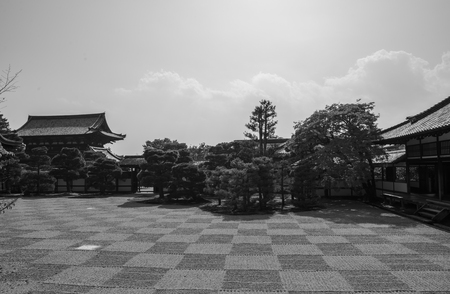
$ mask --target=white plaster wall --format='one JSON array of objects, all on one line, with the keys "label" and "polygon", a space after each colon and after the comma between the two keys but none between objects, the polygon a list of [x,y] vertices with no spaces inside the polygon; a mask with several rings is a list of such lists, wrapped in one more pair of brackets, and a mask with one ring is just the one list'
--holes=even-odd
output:
[{"label": "white plaster wall", "polygon": [[73,184],[74,186],[77,185],[83,185],[84,187],[85,183],[85,180],[83,179],[76,179],[78,180],[73,180]]},{"label": "white plaster wall", "polygon": [[394,183],[396,193],[397,192],[407,193],[407,183],[400,182],[395,182],[397,183]]},{"label": "white plaster wall", "polygon": [[132,181],[131,183],[131,179],[127,178],[129,179],[119,179],[118,184],[119,182],[119,186],[122,185],[131,185]]},{"label": "white plaster wall", "polygon": [[430,143],[438,141],[436,139],[436,137],[432,136],[428,136],[430,137],[426,137],[423,139],[421,141],[422,144],[426,143]]},{"label": "white plaster wall", "polygon": [[415,145],[420,144],[420,141],[416,139],[412,139],[410,140],[405,144],[408,145]]},{"label": "white plaster wall", "polygon": [[440,136],[439,139],[441,141],[450,140],[450,132],[449,132],[447,133],[446,133]]}]

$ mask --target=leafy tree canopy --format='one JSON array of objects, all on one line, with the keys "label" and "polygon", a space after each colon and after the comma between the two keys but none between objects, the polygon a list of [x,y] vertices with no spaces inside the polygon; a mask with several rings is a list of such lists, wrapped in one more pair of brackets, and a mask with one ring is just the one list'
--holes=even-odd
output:
[{"label": "leafy tree canopy", "polygon": [[[373,171],[373,159],[377,156],[382,156],[384,152],[381,147],[372,143],[380,138],[379,129],[376,123],[378,116],[373,113],[374,103],[358,103],[343,104],[337,103],[315,112],[306,120],[296,123],[294,137],[293,150],[298,160],[297,174],[307,175],[311,179],[319,179],[322,185],[329,187],[334,187],[344,184],[349,187],[365,189],[368,195],[372,195],[374,190]],[[309,169],[306,171],[300,171],[303,167]]]},{"label": "leafy tree canopy", "polygon": [[164,150],[166,151],[169,150],[174,150],[187,149],[187,144],[183,143],[180,143],[176,140],[172,140],[168,138],[163,138],[165,139],[156,139],[152,141],[147,140],[144,146],[143,146],[145,151],[148,147]]},{"label": "leafy tree canopy", "polygon": [[274,173],[274,167],[273,163],[271,159],[267,157],[257,157],[253,158],[252,162],[248,169],[248,172],[251,183],[256,187],[259,195],[259,199],[260,209],[265,209],[267,202],[273,199],[274,185],[275,176]]},{"label": "leafy tree canopy", "polygon": [[180,163],[172,167],[172,174],[171,189],[175,195],[183,193],[185,197],[195,200],[200,199],[200,195],[202,194],[205,187],[205,183],[206,177],[205,173],[199,169],[197,165],[190,163]]},{"label": "leafy tree canopy", "polygon": [[167,188],[172,178],[172,168],[176,163],[179,157],[178,151],[174,150],[170,150],[166,151],[161,149],[156,149],[152,147],[147,147],[144,152],[143,156],[146,161],[147,162],[141,165],[141,171],[138,176],[140,180],[144,179],[145,182],[152,183],[159,191],[160,198],[163,199],[164,197],[164,188]]},{"label": "leafy tree canopy", "polygon": [[99,189],[101,194],[105,194],[106,190],[113,190],[115,187],[115,180],[121,176],[122,171],[118,164],[115,160],[107,158],[104,154],[99,155],[94,161],[90,161],[90,163],[87,168],[88,174],[87,181],[89,185],[95,187],[93,188]]},{"label": "leafy tree canopy", "polygon": [[207,146],[205,142],[201,143],[197,146],[194,145],[189,147],[188,150],[193,161],[205,161],[208,153],[208,150],[212,147],[208,145]]},{"label": "leafy tree canopy", "polygon": [[256,148],[256,144],[254,141],[244,140],[239,141],[227,142],[217,144],[216,146],[210,147],[206,156],[206,161],[203,165],[209,170],[213,170],[217,167],[221,166],[229,168],[231,167],[231,163],[234,159],[238,158],[246,163],[250,163],[254,157],[258,155],[258,152]]},{"label": "leafy tree canopy", "polygon": [[54,192],[56,179],[47,172],[43,172],[39,173],[35,171],[26,170],[21,176],[20,181],[20,185],[21,189],[25,195],[34,192],[38,193]]},{"label": "leafy tree canopy", "polygon": [[47,154],[48,149],[44,146],[40,147],[37,147],[32,149],[30,153],[29,157],[26,163],[31,167],[35,169],[39,172],[42,168],[47,169],[49,168],[51,163],[51,159]]},{"label": "leafy tree canopy", "polygon": [[[28,192],[35,192],[39,193],[44,191],[48,192],[53,187],[54,189],[54,178],[46,173],[41,173],[42,170],[47,171],[51,168],[51,158],[47,154],[48,149],[45,146],[33,148],[27,158],[23,160],[27,165],[27,169],[31,171],[35,171],[37,173],[25,173],[22,177],[21,182],[22,190]],[[24,182],[27,179],[31,181],[31,183],[25,185],[27,189],[24,189]],[[44,184],[44,187],[41,187],[41,179]],[[46,184],[50,183],[50,185]]]},{"label": "leafy tree canopy", "polygon": [[82,178],[84,174],[85,161],[80,151],[76,148],[72,148],[64,147],[58,154],[53,157],[51,163],[54,168],[50,171],[50,175],[55,176],[53,177],[64,179],[66,182],[68,192],[72,192],[72,180]]}]

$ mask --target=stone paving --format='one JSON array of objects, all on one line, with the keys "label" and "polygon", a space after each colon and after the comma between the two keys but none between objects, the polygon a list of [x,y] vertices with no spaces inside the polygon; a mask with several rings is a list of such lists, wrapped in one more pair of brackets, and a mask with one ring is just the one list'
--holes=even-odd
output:
[{"label": "stone paving", "polygon": [[133,195],[102,198],[26,198],[18,200],[15,207],[0,216],[0,293],[208,293],[450,293],[450,234],[434,228],[358,202],[336,201],[328,203],[328,208],[320,211],[250,216],[222,216],[203,211],[196,207],[148,205],[136,203]]}]

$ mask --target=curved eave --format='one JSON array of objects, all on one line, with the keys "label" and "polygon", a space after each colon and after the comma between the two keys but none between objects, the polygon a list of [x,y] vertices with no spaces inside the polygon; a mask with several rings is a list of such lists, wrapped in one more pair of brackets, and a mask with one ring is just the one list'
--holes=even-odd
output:
[{"label": "curved eave", "polygon": [[12,140],[7,138],[0,134],[0,143],[5,145],[14,146],[18,146],[22,145],[23,141],[23,140],[21,137],[20,139],[16,141],[17,140]]},{"label": "curved eave", "polygon": [[100,134],[105,137],[109,139],[111,140],[109,141],[114,141],[123,140],[126,136],[127,135],[111,133],[103,131],[99,131],[98,134]]},{"label": "curved eave", "polygon": [[91,129],[97,129],[101,127],[101,125],[106,124],[107,130],[110,131],[108,127],[107,128],[105,112],[101,113],[100,112],[96,121],[90,128]]},{"label": "curved eave", "polygon": [[115,160],[116,162],[120,162],[123,158],[123,156],[120,156],[114,153],[108,148],[101,147],[89,146],[90,149],[95,152],[103,153],[106,157],[107,158]]}]

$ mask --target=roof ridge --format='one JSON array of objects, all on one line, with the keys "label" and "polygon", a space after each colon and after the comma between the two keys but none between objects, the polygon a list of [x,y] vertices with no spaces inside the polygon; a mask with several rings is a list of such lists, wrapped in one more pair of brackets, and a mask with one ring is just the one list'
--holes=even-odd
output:
[{"label": "roof ridge", "polygon": [[407,117],[406,120],[412,123],[414,123],[423,118],[427,116],[432,113],[433,113],[450,103],[450,96],[449,96],[426,110],[416,115]]},{"label": "roof ridge", "polygon": [[105,112],[98,114],[98,116],[96,120],[88,129],[88,130],[97,129],[98,129],[100,125],[101,126],[106,119]]},{"label": "roof ridge", "polygon": [[47,118],[70,118],[87,117],[91,117],[95,116],[97,117],[104,116],[105,114],[105,112],[101,112],[103,113],[98,113],[80,114],[68,114],[50,115],[30,115],[28,116],[28,120],[30,120],[32,118],[40,119]]}]

